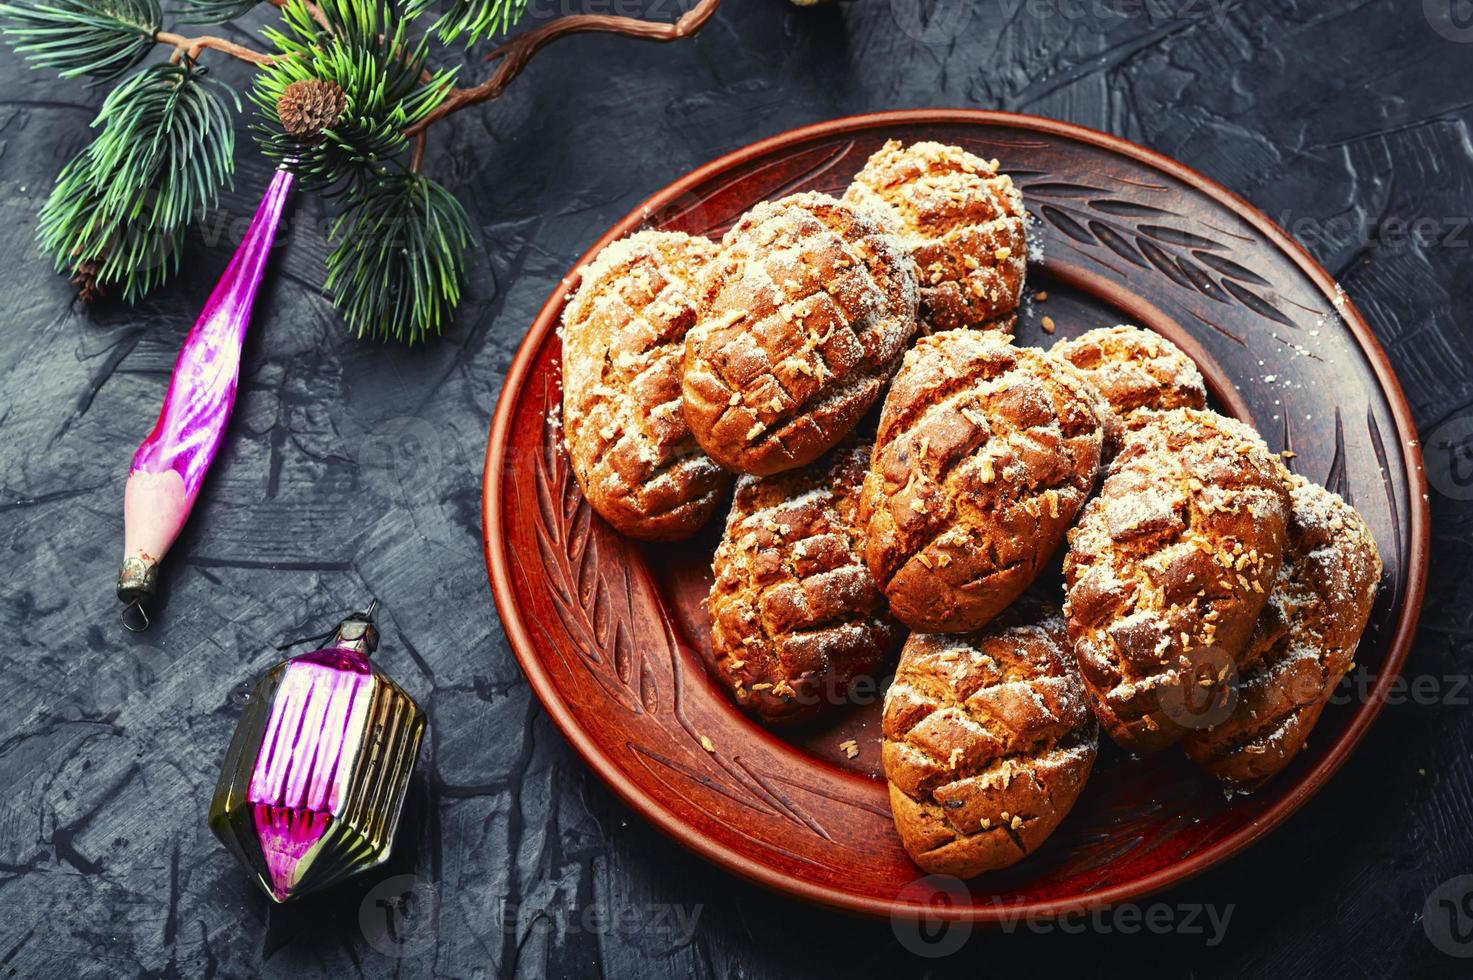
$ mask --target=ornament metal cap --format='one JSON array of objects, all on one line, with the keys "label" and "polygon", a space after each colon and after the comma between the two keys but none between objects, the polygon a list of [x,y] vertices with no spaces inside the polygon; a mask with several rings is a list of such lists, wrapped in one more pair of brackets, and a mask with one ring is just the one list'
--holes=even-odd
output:
[{"label": "ornament metal cap", "polygon": [[379,632],[373,620],[373,614],[379,602],[375,597],[365,611],[348,616],[338,625],[328,646],[354,650],[364,656],[371,656],[376,650],[379,644]]},{"label": "ornament metal cap", "polygon": [[157,593],[158,561],[137,556],[128,556],[124,561],[120,570],[117,583],[117,593],[119,600],[125,604],[120,613],[120,621],[124,628],[132,632],[143,632],[151,624],[143,604]]},{"label": "ornament metal cap", "polygon": [[129,556],[124,561],[120,570],[117,583],[117,594],[120,601],[130,603],[153,597],[157,592],[158,562],[135,556]]}]

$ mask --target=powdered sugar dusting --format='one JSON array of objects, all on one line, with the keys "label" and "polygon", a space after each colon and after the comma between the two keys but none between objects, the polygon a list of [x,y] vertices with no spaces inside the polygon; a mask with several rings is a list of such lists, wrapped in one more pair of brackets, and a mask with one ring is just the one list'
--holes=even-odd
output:
[{"label": "powdered sugar dusting", "polygon": [[641,537],[671,538],[690,533],[707,518],[727,477],[700,452],[680,410],[678,372],[688,325],[694,319],[693,280],[700,267],[716,254],[713,243],[678,233],[644,231],[610,244],[581,271],[581,285],[564,310],[562,325],[563,426],[574,474],[593,507],[622,532]]}]

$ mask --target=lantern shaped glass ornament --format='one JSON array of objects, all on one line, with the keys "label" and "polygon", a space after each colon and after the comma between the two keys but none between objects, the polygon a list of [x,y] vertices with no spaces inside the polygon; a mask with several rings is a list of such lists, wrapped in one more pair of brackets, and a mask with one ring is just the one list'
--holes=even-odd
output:
[{"label": "lantern shaped glass ornament", "polygon": [[254,686],[228,749],[209,812],[209,826],[274,901],[283,902],[329,886],[387,861],[427,722],[422,708],[369,660],[379,641],[370,610],[345,618],[325,646],[272,667]]}]

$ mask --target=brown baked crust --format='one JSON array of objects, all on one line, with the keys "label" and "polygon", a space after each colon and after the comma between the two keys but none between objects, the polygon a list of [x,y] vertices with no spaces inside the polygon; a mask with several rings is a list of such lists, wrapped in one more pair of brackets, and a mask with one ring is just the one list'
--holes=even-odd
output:
[{"label": "brown baked crust", "polygon": [[1109,455],[1117,449],[1122,432],[1120,420],[1140,409],[1206,408],[1206,389],[1202,376],[1193,361],[1177,346],[1153,331],[1124,324],[1091,330],[1075,338],[1060,341],[1049,351],[1079,368],[1104,397],[1115,415],[1107,440]]},{"label": "brown baked crust", "polygon": [[1292,505],[1287,556],[1255,629],[1238,686],[1238,698],[1229,718],[1212,728],[1188,733],[1182,744],[1190,758],[1232,788],[1251,791],[1283,769],[1303,745],[1328,700],[1347,671],[1374,604],[1383,566],[1374,539],[1361,516],[1339,496],[1296,475],[1289,484]]},{"label": "brown baked crust", "polygon": [[739,480],[725,530],[713,562],[714,581],[708,602],[715,673],[741,706],[769,723],[802,722],[849,701],[851,681],[876,671],[897,647],[903,631],[886,612],[884,600],[859,555],[858,496],[869,459],[869,447],[846,443],[825,458],[805,468],[764,478],[744,477]]},{"label": "brown baked crust", "polygon": [[880,395],[916,325],[917,296],[914,263],[895,237],[874,218],[826,195],[807,193],[757,205],[726,234],[720,254],[702,276],[698,321],[688,334],[682,383],[685,415],[699,443],[712,458],[734,471],[766,475],[807,464],[838,443]]},{"label": "brown baked crust", "polygon": [[1103,401],[1071,366],[1038,350],[1012,346],[1004,335],[957,329],[924,337],[907,354],[886,400],[862,500],[866,560],[898,619],[914,629],[929,632],[958,632],[979,628],[1020,595],[1060,544],[1098,478],[1101,456]]},{"label": "brown baked crust", "polygon": [[1098,730],[1058,611],[1025,599],[980,632],[965,635],[913,634],[906,644],[884,705],[882,758],[890,792],[892,814],[902,842],[916,863],[927,872],[967,877],[1012,864],[1038,848],[1073,806],[1094,762]]},{"label": "brown baked crust", "polygon": [[1242,662],[1253,627],[1278,573],[1286,540],[1289,505],[1282,464],[1249,426],[1205,410],[1179,409],[1164,412],[1138,411],[1126,420],[1125,440],[1100,489],[1070,533],[1065,565],[1068,631],[1100,723],[1114,740],[1131,751],[1153,752],[1180,739],[1189,729],[1207,724],[1228,697],[1234,667]]},{"label": "brown baked crust", "polygon": [[985,161],[957,147],[928,141],[905,147],[892,139],[871,157],[844,195],[846,200],[889,215],[901,230],[901,237],[918,264],[923,319],[933,331],[966,327],[1012,331],[1026,274],[1026,215],[1021,194],[1008,175],[999,173],[997,160]]},{"label": "brown baked crust", "polygon": [[563,422],[565,439],[575,478],[592,507],[621,533],[644,539],[669,540],[689,536],[710,518],[731,478],[700,450],[681,412],[679,373],[686,332],[695,319],[693,284],[699,270],[717,254],[714,242],[678,233],[644,231],[608,245],[582,272],[582,282],[563,315]]}]

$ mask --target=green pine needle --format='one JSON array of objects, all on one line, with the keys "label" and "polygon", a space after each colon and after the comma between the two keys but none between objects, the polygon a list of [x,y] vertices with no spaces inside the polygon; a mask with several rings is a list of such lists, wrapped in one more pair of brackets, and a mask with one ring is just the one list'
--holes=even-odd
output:
[{"label": "green pine needle", "polygon": [[17,52],[29,58],[34,66],[55,70],[64,78],[91,76],[95,85],[117,77],[135,66],[154,45],[154,36],[161,28],[162,14],[158,0],[51,0],[31,5],[0,3],[0,16],[7,20],[3,31]]},{"label": "green pine needle", "polygon": [[[525,13],[528,0],[454,0],[431,26],[443,43],[450,44],[463,35],[467,46],[492,35],[507,32]],[[417,18],[430,9],[440,4],[443,0],[407,0],[406,9],[409,18]]]},{"label": "green pine needle", "polygon": [[458,304],[464,272],[462,254],[472,241],[470,222],[458,200],[437,182],[413,172],[381,179],[354,192],[345,211],[335,221],[331,232],[335,245],[327,260],[328,275],[326,285],[335,307],[358,338],[395,339],[412,344],[440,331]]},{"label": "green pine needle", "polygon": [[220,24],[243,16],[257,6],[262,0],[177,0],[183,22],[194,24]]},{"label": "green pine needle", "polygon": [[[267,155],[290,165],[308,187],[345,189],[372,182],[403,153],[409,144],[402,131],[426,116],[444,99],[454,79],[453,70],[426,74],[427,42],[409,40],[408,22],[388,0],[326,0],[319,6],[333,27],[333,35],[326,37],[299,0],[293,0],[283,9],[286,31],[269,29],[264,33],[285,57],[258,71],[251,95],[259,110],[258,139]],[[335,83],[346,95],[347,108],[341,119],[318,139],[304,143],[283,132],[277,114],[276,103],[289,84],[309,78]]]},{"label": "green pine needle", "polygon": [[124,81],[108,96],[92,126],[102,129],[92,143],[63,168],[56,187],[41,211],[38,238],[60,271],[92,266],[99,286],[121,286],[125,301],[134,302],[176,271],[187,226],[217,204],[220,187],[230,184],[234,168],[234,132],[223,92],[240,108],[233,91],[207,80],[203,71],[189,64],[153,64]]}]

